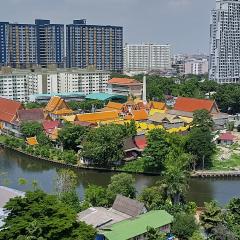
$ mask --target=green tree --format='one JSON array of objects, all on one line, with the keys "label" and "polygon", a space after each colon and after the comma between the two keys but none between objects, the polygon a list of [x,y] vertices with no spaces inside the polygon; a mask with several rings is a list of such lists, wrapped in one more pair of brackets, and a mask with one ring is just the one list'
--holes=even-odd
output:
[{"label": "green tree", "polygon": [[80,201],[76,191],[77,181],[77,176],[75,172],[71,170],[67,169],[59,169],[57,173],[56,185],[56,189],[59,200],[61,201],[70,207],[75,211],[78,212],[81,210]]},{"label": "green tree", "polygon": [[201,166],[204,170],[206,166],[211,166],[212,162],[212,156],[215,151],[215,145],[213,142],[213,138],[212,133],[208,130],[202,128],[194,127],[190,130],[186,144],[186,149],[194,156],[196,156],[196,165],[197,167]]},{"label": "green tree", "polygon": [[214,201],[212,201],[208,203],[205,203],[205,210],[201,216],[201,223],[205,230],[207,234],[211,234],[213,229],[223,221],[223,218],[222,211],[219,205]]},{"label": "green tree", "polygon": [[227,207],[227,211],[228,210],[226,215],[225,216],[225,220],[229,229],[229,231],[236,235],[240,237],[240,198],[234,198],[228,203]]},{"label": "green tree", "polygon": [[71,191],[76,188],[77,182],[77,176],[75,172],[71,170],[67,169],[61,169],[57,171],[56,186],[56,190],[58,194],[58,195],[64,192],[68,192]]},{"label": "green tree", "polygon": [[88,131],[88,128],[80,126],[76,126],[71,124],[67,124],[59,131],[58,136],[58,140],[62,145],[64,149],[73,150],[77,151],[79,148],[78,146],[81,144]]},{"label": "green tree", "polygon": [[47,136],[44,132],[41,132],[36,135],[37,136],[37,140],[40,145],[51,146],[52,146],[51,140]]},{"label": "green tree", "polygon": [[163,175],[162,185],[165,189],[166,190],[166,194],[169,198],[173,204],[178,204],[182,202],[184,202],[186,191],[187,193],[189,177],[189,172],[187,169],[190,164],[191,159],[190,155],[185,153],[179,148],[175,148],[168,154],[166,159],[165,166],[165,171]]},{"label": "green tree", "polygon": [[[10,212],[5,221],[3,228],[0,232],[0,240],[12,240],[16,239],[20,236],[26,237],[29,236],[29,229],[34,228],[34,236],[39,239],[40,238],[47,240],[54,240],[77,239],[88,240],[95,239],[96,231],[91,227],[82,222],[76,222],[76,213],[70,208],[60,201],[59,201],[57,197],[52,195],[48,195],[40,190],[34,192],[27,192],[24,198],[20,197],[14,198],[7,202],[6,209],[11,211]],[[31,225],[36,222],[35,226]]]},{"label": "green tree", "polygon": [[203,233],[202,235],[200,231],[195,231],[192,236],[191,236],[189,240],[204,240]]},{"label": "green tree", "polygon": [[103,167],[109,166],[113,166],[118,164],[122,161],[124,154],[122,149],[123,145],[124,132],[121,126],[112,124],[110,125],[105,125],[99,128],[93,129],[88,133],[86,138],[83,143],[83,146],[81,154],[84,160],[86,160],[92,164]]},{"label": "green tree", "polygon": [[172,232],[179,238],[185,240],[187,240],[192,237],[193,233],[199,229],[197,228],[199,228],[193,215],[185,214],[186,213],[181,213],[176,215],[172,226]]},{"label": "green tree", "polygon": [[46,106],[46,104],[44,103],[30,102],[26,103],[25,104],[25,108],[27,109],[42,108]]},{"label": "green tree", "polygon": [[[217,240],[236,240],[240,238],[235,237],[238,235],[236,235],[231,231],[229,229],[224,223],[219,223],[217,226],[212,229],[211,234],[212,239]],[[239,234],[238,236],[240,236]]]},{"label": "green tree", "polygon": [[131,175],[124,173],[120,173],[122,174],[118,174],[111,177],[111,182],[108,186],[108,191],[111,197],[111,198],[113,202],[117,194],[120,194],[127,197],[131,198],[135,198],[136,194],[135,184],[135,180]]},{"label": "green tree", "polygon": [[134,120],[131,120],[130,123],[125,123],[124,128],[125,133],[123,134],[126,136],[132,137],[136,136],[137,132],[137,129],[136,124]]},{"label": "green tree", "polygon": [[193,127],[197,127],[203,129],[211,130],[212,129],[214,124],[212,118],[207,110],[198,110],[194,112],[193,117],[193,121],[192,123]]},{"label": "green tree", "polygon": [[86,190],[85,193],[85,201],[91,204],[92,206],[97,207],[107,207],[109,202],[108,200],[107,191],[106,189],[100,186],[93,185],[89,185]]},{"label": "green tree", "polygon": [[152,228],[148,227],[147,229],[146,238],[148,240],[165,240],[166,238],[166,234],[157,229]]},{"label": "green tree", "polygon": [[146,170],[156,171],[157,170],[163,170],[163,168],[164,162],[166,157],[169,152],[170,146],[170,144],[168,140],[168,133],[163,130],[157,129],[153,129],[155,130],[150,131],[147,136],[147,140],[148,144],[144,151],[145,167]]},{"label": "green tree", "polygon": [[40,133],[43,132],[43,128],[41,124],[37,122],[25,122],[21,124],[20,129],[21,132],[25,138],[27,137],[31,137],[36,136]]},{"label": "green tree", "polygon": [[148,211],[161,209],[164,205],[167,197],[164,190],[160,184],[159,186],[155,186],[146,188],[145,187],[138,197],[138,200],[144,203],[144,204]]}]

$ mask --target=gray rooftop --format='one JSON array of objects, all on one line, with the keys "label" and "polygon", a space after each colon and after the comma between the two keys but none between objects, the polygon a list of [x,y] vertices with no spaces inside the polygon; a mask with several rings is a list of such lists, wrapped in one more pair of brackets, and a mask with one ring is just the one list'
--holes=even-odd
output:
[{"label": "gray rooftop", "polygon": [[91,225],[96,228],[100,228],[108,226],[121,221],[135,217],[141,214],[146,212],[146,210],[143,203],[140,202],[136,200],[129,199],[129,198],[118,195],[116,198],[112,208],[108,209],[101,207],[92,207],[84,211],[79,213],[77,217],[78,221],[83,221],[89,225]]},{"label": "gray rooftop", "polygon": [[135,200],[119,195],[117,195],[117,196],[112,207],[112,209],[113,209],[120,212],[124,213],[131,216],[131,217],[135,217],[145,212],[146,210],[143,203],[139,202],[140,201]]},{"label": "gray rooftop", "polygon": [[78,220],[80,221],[84,221],[86,224],[91,225],[96,228],[100,228],[104,226],[110,225],[130,218],[132,217],[128,215],[114,210],[115,209],[108,209],[101,207],[94,207],[96,208],[91,207],[91,208],[79,213],[77,217]]}]

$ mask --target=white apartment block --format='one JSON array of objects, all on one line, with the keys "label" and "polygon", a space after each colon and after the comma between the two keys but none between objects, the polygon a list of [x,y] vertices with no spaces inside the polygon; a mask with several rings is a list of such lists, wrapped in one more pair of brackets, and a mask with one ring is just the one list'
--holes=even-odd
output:
[{"label": "white apartment block", "polygon": [[185,74],[201,75],[209,73],[208,72],[208,60],[206,59],[189,59],[185,61]]},{"label": "white apartment block", "polygon": [[29,96],[36,94],[43,94],[66,93],[73,93],[80,92],[86,95],[90,93],[97,92],[106,92],[108,80],[110,79],[110,72],[97,70],[99,71],[93,71],[82,69],[55,69],[51,70],[47,69],[39,69],[34,71],[30,70],[24,70],[7,68],[3,68],[0,72],[0,96],[6,98],[23,102],[29,101]]},{"label": "white apartment block", "polygon": [[163,70],[170,69],[171,67],[171,46],[168,44],[164,45],[154,44],[125,44],[124,49],[124,72],[145,72],[157,70]]},{"label": "white apartment block", "polygon": [[240,18],[240,0],[216,0],[216,9],[212,10],[211,14],[210,35],[210,61],[209,78],[218,82],[219,83],[240,83]]}]

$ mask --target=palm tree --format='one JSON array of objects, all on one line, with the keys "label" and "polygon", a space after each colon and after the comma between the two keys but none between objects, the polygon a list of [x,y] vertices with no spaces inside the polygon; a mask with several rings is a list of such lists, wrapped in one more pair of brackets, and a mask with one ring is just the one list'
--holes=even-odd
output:
[{"label": "palm tree", "polygon": [[164,174],[164,179],[162,182],[164,189],[165,187],[166,194],[171,200],[173,204],[178,204],[182,202],[184,198],[185,193],[187,192],[188,186],[188,178],[186,172],[185,172],[180,169],[175,168],[167,171]]}]

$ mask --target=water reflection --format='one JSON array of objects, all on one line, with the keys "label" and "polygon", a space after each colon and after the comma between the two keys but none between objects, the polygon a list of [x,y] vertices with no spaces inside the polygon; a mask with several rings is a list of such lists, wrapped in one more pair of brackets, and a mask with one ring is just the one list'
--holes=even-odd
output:
[{"label": "water reflection", "polygon": [[[55,184],[54,184],[57,174],[57,170],[61,167],[46,162],[37,160],[15,152],[0,149],[0,172],[4,172],[6,174],[0,175],[0,183],[24,191],[32,189],[31,184],[33,180],[36,180],[41,188],[49,193],[55,191]],[[188,200],[195,201],[201,206],[202,206],[204,202],[214,199],[218,201],[223,205],[233,197],[240,197],[240,179],[215,180],[211,179],[192,179],[190,185],[188,196],[187,194]],[[103,186],[107,186],[113,173],[83,170],[75,170],[78,177],[78,186],[77,190],[81,198],[84,196],[84,190],[89,184],[93,184]],[[136,181],[136,188],[139,193],[144,187],[152,185],[161,178],[154,176],[135,175]],[[28,184],[25,186],[19,186],[18,181],[19,178],[24,178],[28,180]]]}]

